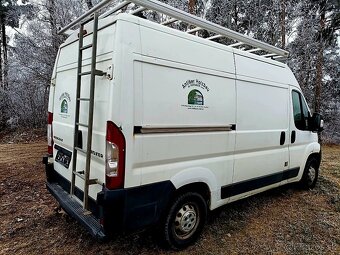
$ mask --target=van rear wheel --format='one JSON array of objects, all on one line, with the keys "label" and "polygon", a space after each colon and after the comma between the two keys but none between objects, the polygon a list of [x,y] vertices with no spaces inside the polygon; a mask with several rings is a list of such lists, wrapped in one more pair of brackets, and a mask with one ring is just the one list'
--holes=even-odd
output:
[{"label": "van rear wheel", "polygon": [[306,164],[302,178],[300,182],[302,188],[307,189],[311,189],[315,187],[318,178],[319,170],[319,166],[318,162],[315,158],[311,157],[313,158],[308,159],[306,163]]},{"label": "van rear wheel", "polygon": [[194,192],[189,192],[178,196],[172,204],[168,213],[165,218],[162,231],[163,233],[163,241],[165,241],[166,246],[177,250],[182,249],[188,246],[196,241],[202,231],[206,221],[207,215],[207,206],[206,202],[202,196],[198,193]]}]

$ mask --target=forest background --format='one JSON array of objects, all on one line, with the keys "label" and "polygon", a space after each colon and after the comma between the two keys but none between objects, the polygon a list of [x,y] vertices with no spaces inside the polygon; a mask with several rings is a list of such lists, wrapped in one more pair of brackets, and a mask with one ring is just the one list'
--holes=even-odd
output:
[{"label": "forest background", "polygon": [[[325,122],[325,129],[322,133],[323,142],[340,144],[340,0],[172,0],[162,1],[187,12],[191,13],[238,32],[287,50],[291,53],[287,63],[294,73],[309,104],[310,109],[323,115]],[[50,80],[59,45],[65,40],[67,36],[57,34],[59,28],[67,24],[101,1],[98,0],[0,0],[0,130],[10,130],[40,128],[45,127],[47,120],[47,109]],[[153,13],[147,12],[154,19],[163,19]],[[186,28],[184,24],[177,24],[182,29]],[[112,6],[120,1],[112,1]]]}]

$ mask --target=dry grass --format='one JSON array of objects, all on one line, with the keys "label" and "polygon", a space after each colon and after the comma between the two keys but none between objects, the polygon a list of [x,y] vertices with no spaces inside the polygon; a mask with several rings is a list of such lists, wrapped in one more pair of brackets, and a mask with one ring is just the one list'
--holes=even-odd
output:
[{"label": "dry grass", "polygon": [[[200,240],[195,245],[177,254],[334,254],[340,254],[340,146],[324,146],[323,151],[323,159],[319,183],[313,191],[302,191],[292,186],[279,188],[232,204],[222,208],[212,214]],[[57,205],[55,201],[46,190],[44,182],[44,168],[40,160],[46,149],[46,143],[42,141],[37,143],[17,144],[0,144],[0,254],[171,254],[175,252],[162,250],[148,233],[120,236],[107,243],[101,244],[97,242],[76,222],[65,214],[55,214],[54,209]]]}]

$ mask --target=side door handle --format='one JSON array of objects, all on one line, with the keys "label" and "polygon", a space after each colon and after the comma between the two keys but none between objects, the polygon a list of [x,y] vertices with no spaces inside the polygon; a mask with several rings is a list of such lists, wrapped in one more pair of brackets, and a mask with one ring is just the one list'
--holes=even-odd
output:
[{"label": "side door handle", "polygon": [[294,129],[291,133],[291,143],[293,144],[295,142],[296,138],[296,132]]},{"label": "side door handle", "polygon": [[285,141],[285,131],[282,131],[280,137],[280,145],[284,145]]}]

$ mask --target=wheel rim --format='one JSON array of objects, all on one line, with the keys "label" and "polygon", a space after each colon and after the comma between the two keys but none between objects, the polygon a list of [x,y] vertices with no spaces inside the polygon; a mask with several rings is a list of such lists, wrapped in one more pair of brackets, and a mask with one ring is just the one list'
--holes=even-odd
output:
[{"label": "wheel rim", "polygon": [[199,223],[200,219],[199,211],[197,205],[193,203],[185,203],[187,204],[183,204],[176,214],[174,221],[174,231],[177,238],[182,239],[186,239],[192,236],[196,230]]},{"label": "wheel rim", "polygon": [[312,185],[316,177],[316,169],[312,166],[310,166],[308,172],[307,176],[308,178],[308,185]]}]

